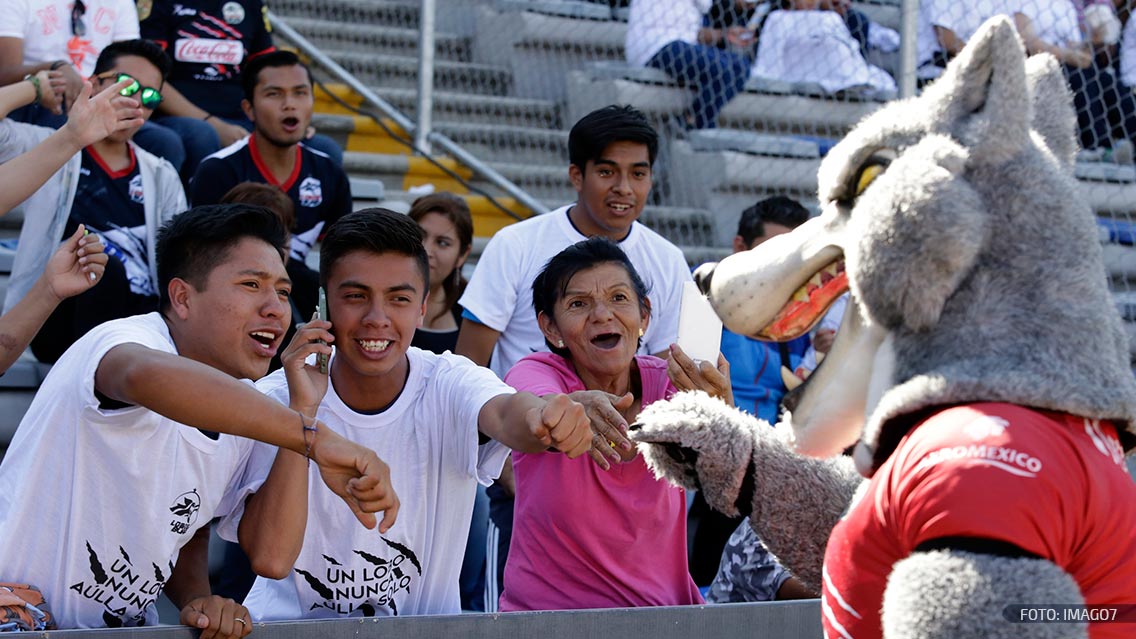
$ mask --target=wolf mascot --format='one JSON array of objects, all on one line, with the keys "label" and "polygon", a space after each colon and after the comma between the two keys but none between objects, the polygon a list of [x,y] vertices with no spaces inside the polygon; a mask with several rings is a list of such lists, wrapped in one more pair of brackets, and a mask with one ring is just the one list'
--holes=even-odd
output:
[{"label": "wolf mascot", "polygon": [[[784,340],[808,330],[833,298],[848,288],[852,298],[831,352],[806,383],[789,395],[786,416],[777,429],[700,394],[685,393],[645,409],[631,432],[656,473],[684,487],[702,490],[711,506],[728,514],[747,513],[756,532],[787,567],[820,594],[826,638],[1136,637],[1136,624],[1097,622],[1115,613],[1111,604],[1136,603],[1136,487],[1125,468],[1123,451],[1136,445],[1136,394],[1125,331],[1110,298],[1095,221],[1071,174],[1076,146],[1071,98],[1056,60],[1046,55],[1027,58],[1010,20],[997,17],[985,24],[939,80],[919,97],[890,104],[862,122],[826,156],[818,175],[822,215],[748,253],[738,254],[696,275],[719,315],[737,333]],[[1041,623],[1032,605],[1086,604],[1090,607],[1046,608],[1040,618],[1078,623]]]}]

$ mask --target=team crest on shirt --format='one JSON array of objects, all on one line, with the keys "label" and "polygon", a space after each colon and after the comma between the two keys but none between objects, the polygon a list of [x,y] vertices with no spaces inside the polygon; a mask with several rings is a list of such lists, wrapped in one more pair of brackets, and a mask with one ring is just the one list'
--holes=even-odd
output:
[{"label": "team crest on shirt", "polygon": [[337,559],[326,554],[322,555],[326,565],[320,568],[311,567],[312,572],[295,566],[294,571],[302,577],[316,597],[308,610],[323,609],[330,610],[340,615],[370,617],[386,614],[380,610],[386,608],[393,617],[399,614],[395,598],[400,592],[409,591],[412,581],[422,576],[422,566],[416,554],[406,545],[378,536],[389,548],[388,557],[382,557],[363,550],[353,550],[363,563],[349,562],[352,567],[346,566]]},{"label": "team crest on shirt", "polygon": [[245,18],[245,10],[243,6],[237,2],[230,2],[224,4],[222,8],[222,16],[225,22],[232,25],[240,24]]},{"label": "team crest on shirt", "polygon": [[152,11],[153,0],[137,0],[136,7],[139,21],[144,21],[149,17]]},{"label": "team crest on shirt", "polygon": [[128,185],[128,191],[131,201],[138,204],[144,204],[144,196],[141,173],[132,177]]},{"label": "team crest on shirt", "polygon": [[316,207],[322,204],[323,199],[322,194],[322,186],[319,179],[312,177],[307,177],[301,183],[299,189],[299,201],[301,206],[308,207]]},{"label": "team crest on shirt", "polygon": [[195,488],[194,489],[178,496],[168,509],[173,514],[170,523],[171,531],[179,535],[187,533],[197,520],[201,504],[201,500]]}]

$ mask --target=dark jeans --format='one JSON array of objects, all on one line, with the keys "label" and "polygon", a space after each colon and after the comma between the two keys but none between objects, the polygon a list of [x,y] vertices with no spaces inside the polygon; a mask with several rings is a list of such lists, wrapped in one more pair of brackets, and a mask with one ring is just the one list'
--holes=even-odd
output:
[{"label": "dark jeans", "polygon": [[31,343],[31,351],[40,362],[53,363],[76,341],[93,328],[107,321],[155,311],[159,309],[159,298],[133,293],[127,280],[124,265],[112,256],[108,261],[104,275],[98,284],[82,294],[64,300],[51,315]]},{"label": "dark jeans", "polygon": [[1130,89],[1121,85],[1114,65],[1102,64],[1095,59],[1093,64],[1085,68],[1065,67],[1066,77],[1073,94],[1078,123],[1079,136],[1082,147],[1086,149],[1107,148],[1112,146],[1114,125],[1120,129],[1119,137],[1129,139],[1136,137],[1136,99]]},{"label": "dark jeans", "polygon": [[744,86],[750,72],[750,63],[744,56],[712,47],[692,44],[680,41],[674,41],[667,44],[648,61],[647,66],[659,69],[696,90],[690,110],[693,127],[699,129],[716,127],[719,112]]}]

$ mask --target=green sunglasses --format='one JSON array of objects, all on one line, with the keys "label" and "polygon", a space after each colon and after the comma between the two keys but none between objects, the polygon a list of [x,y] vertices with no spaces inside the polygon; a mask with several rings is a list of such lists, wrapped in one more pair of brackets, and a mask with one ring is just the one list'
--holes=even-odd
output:
[{"label": "green sunglasses", "polygon": [[[163,98],[160,92],[155,88],[143,86],[134,78],[128,74],[123,73],[119,73],[114,76],[114,82],[120,82],[128,79],[132,83],[119,91],[120,95],[128,97],[133,96],[140,93],[140,98],[141,104],[144,108],[152,110],[156,108],[161,102]],[[98,77],[101,79],[109,79],[112,74],[107,74]]]}]

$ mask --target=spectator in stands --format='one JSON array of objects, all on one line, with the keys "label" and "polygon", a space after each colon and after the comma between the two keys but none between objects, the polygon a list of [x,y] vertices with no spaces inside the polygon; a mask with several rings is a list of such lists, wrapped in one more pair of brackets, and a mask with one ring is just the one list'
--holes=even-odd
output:
[{"label": "spectator in stands", "polygon": [[45,95],[50,88],[61,100],[48,106],[37,101],[9,115],[17,121],[55,128],[62,126],[66,119],[63,109],[53,108],[63,102],[69,106],[76,100],[85,78],[94,72],[97,58],[105,46],[113,42],[139,38],[139,25],[134,1],[128,0],[8,0],[0,13],[0,86],[8,85],[41,71],[49,71],[50,81],[41,87]]},{"label": "spectator in stands", "polygon": [[473,222],[469,208],[464,199],[456,195],[444,192],[423,196],[414,201],[408,215],[422,227],[427,254],[430,262],[430,289],[427,301],[427,312],[423,324],[416,332],[412,345],[438,354],[455,349],[461,321],[461,307],[458,302],[467,283],[461,271],[472,250]]},{"label": "spectator in stands", "polygon": [[595,445],[590,459],[571,460],[544,451],[512,453],[517,493],[514,530],[500,603],[501,611],[623,607],[697,604],[703,601],[689,573],[687,562],[685,491],[655,477],[634,447],[617,447],[613,438],[622,434],[616,424],[633,421],[641,409],[680,390],[702,390],[731,402],[727,364],[719,357],[720,371],[706,362],[700,367],[676,349],[670,363],[650,355],[636,355],[641,337],[650,322],[651,306],[646,285],[619,246],[605,237],[593,237],[568,247],[551,259],[532,283],[533,309],[549,351],[527,355],[511,368],[504,380],[515,388],[541,396],[565,393],[581,402],[598,397],[592,417]]},{"label": "spectator in stands", "polygon": [[[897,89],[894,79],[885,71],[869,63],[862,52],[862,44],[854,38],[841,14],[833,8],[847,3],[816,0],[785,0],[782,8],[771,11],[763,20],[758,38],[758,51],[751,72],[754,76],[789,82],[806,82],[818,84],[825,92],[833,94],[846,91],[876,91],[893,92]],[[867,42],[867,30],[865,25],[864,37]]]},{"label": "spectator in stands", "polygon": [[[24,209],[35,213],[25,216],[4,308],[10,309],[23,297],[58,243],[71,235],[80,223],[100,237],[112,259],[108,262],[102,285],[60,303],[30,346],[39,361],[54,362],[77,339],[94,327],[109,320],[158,310],[159,294],[155,257],[155,235],[161,223],[186,209],[185,196],[175,170],[169,163],[146,152],[130,142],[137,125],[121,129],[83,148],[25,202]],[[94,86],[100,92],[117,85],[144,117],[148,118],[160,96],[169,61],[155,44],[140,39],[113,43],[104,48],[95,65]],[[5,139],[0,145],[10,153],[24,153],[53,133],[48,128],[5,121]]]},{"label": "spectator in stands", "polygon": [[226,192],[239,183],[248,181],[266,183],[277,186],[287,193],[295,205],[296,223],[292,229],[291,258],[288,264],[296,306],[301,309],[315,309],[317,302],[318,274],[304,263],[323,229],[353,209],[349,182],[341,167],[325,154],[307,146],[303,139],[311,118],[314,104],[310,71],[293,52],[275,51],[248,59],[240,76],[245,97],[241,106],[256,128],[253,134],[205,159],[198,168],[191,186],[190,198],[195,206],[219,202]]},{"label": "spectator in stands", "polygon": [[[174,132],[184,146],[186,161],[181,171],[188,182],[202,159],[245,138],[254,127],[242,108],[241,65],[252,58],[275,50],[265,6],[261,0],[155,0],[138,4],[142,36],[158,42],[172,58],[171,87],[155,121],[156,125]],[[312,136],[307,132],[306,145],[327,154],[338,164],[342,165],[342,150],[326,136]],[[141,135],[141,143],[145,144],[151,136],[161,132],[145,129]]]},{"label": "spectator in stands", "polygon": [[[307,457],[315,461],[325,482],[366,526],[375,527],[374,512],[389,508],[380,531],[389,528],[398,506],[385,465],[369,450],[344,439],[323,424],[265,397],[240,379],[261,377],[279,344],[288,315],[288,281],[281,257],[284,230],[272,214],[260,207],[204,207],[178,216],[161,230],[158,249],[163,295],[162,312],[107,322],[79,340],[50,371],[24,417],[0,468],[6,498],[0,501],[0,529],[20,532],[0,539],[0,580],[31,584],[40,588],[60,628],[141,626],[157,624],[156,600],[163,590],[181,610],[181,623],[207,629],[207,636],[243,637],[252,628],[244,607],[213,596],[194,578],[212,519],[242,505],[247,525],[239,534],[259,570],[276,577],[277,566],[289,566],[300,546],[307,503]],[[263,485],[248,483],[244,470],[255,438],[286,448]],[[312,378],[298,373],[291,378],[296,396],[311,396]],[[318,346],[302,341],[291,349],[311,352]]]},{"label": "spectator in stands", "polygon": [[715,128],[720,110],[743,88],[749,73],[749,61],[740,53],[718,49],[716,45],[724,42],[743,50],[753,45],[753,31],[739,25],[723,30],[703,27],[703,16],[710,9],[712,0],[632,0],[625,46],[628,61],[632,66],[657,68],[694,89],[695,94],[689,110],[683,115],[682,125],[687,129]]},{"label": "spectator in stands", "polygon": [[[489,482],[501,469],[508,447],[531,452],[554,447],[574,459],[588,450],[591,434],[584,408],[563,395],[542,399],[528,393],[515,393],[489,371],[453,354],[438,355],[409,346],[416,328],[425,315],[429,267],[420,227],[406,216],[382,209],[368,209],[350,214],[332,225],[321,247],[321,277],[328,294],[329,321],[314,320],[300,329],[297,341],[312,347],[285,354],[285,367],[257,384],[268,396],[322,419],[328,428],[353,441],[367,443],[392,462],[391,478],[400,495],[399,526],[379,534],[347,526],[349,515],[325,490],[310,490],[306,536],[293,570],[283,579],[258,579],[245,602],[256,620],[459,613],[458,577],[477,482]],[[250,459],[250,475],[264,477],[277,453],[271,446],[256,445]],[[287,377],[307,370],[320,392],[298,399]],[[303,359],[312,352],[330,355],[330,382]],[[237,515],[222,523],[222,533],[230,538],[237,528]]]},{"label": "spectator in stands", "polygon": [[988,18],[1001,14],[1012,16],[1017,0],[922,0],[919,13],[919,30],[917,36],[917,61],[919,66],[918,75],[921,80],[930,80],[938,77],[949,60],[961,51],[966,42]]},{"label": "spectator in stands", "polygon": [[[667,356],[669,346],[676,341],[682,283],[692,279],[681,250],[637,221],[648,199],[652,183],[652,168],[658,149],[658,136],[643,114],[630,107],[613,105],[593,111],[574,125],[569,135],[569,176],[578,197],[576,202],[498,231],[489,242],[460,301],[464,309],[456,352],[492,369],[500,378],[523,356],[546,349],[544,338],[531,309],[532,283],[547,261],[562,249],[588,237],[603,236],[618,243],[654,294],[654,305],[660,310],[643,338],[641,353]],[[491,522],[486,595],[487,611],[494,611],[508,547],[512,512],[512,490],[509,475],[503,474],[504,480],[489,488]]]},{"label": "spectator in stands", "polygon": [[720,565],[706,597],[707,603],[732,603],[815,598],[819,594],[810,591],[772,556],[755,533],[747,518],[742,518],[726,544],[721,556]]},{"label": "spectator in stands", "polygon": [[[781,410],[781,401],[787,390],[782,377],[782,370],[795,371],[809,347],[809,336],[803,336],[789,342],[776,344],[760,341],[722,329],[721,350],[730,366],[730,377],[735,403],[738,407],[772,424],[777,423]],[[700,586],[710,584],[719,568],[723,548],[732,533],[745,518],[727,516],[710,509],[700,493],[696,493],[690,508],[688,519],[692,537],[690,560],[691,574]],[[761,200],[741,213],[732,249],[736,253],[753,249],[772,237],[786,233],[804,223],[809,217],[808,210],[797,201],[784,196],[776,196]]]}]

